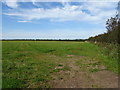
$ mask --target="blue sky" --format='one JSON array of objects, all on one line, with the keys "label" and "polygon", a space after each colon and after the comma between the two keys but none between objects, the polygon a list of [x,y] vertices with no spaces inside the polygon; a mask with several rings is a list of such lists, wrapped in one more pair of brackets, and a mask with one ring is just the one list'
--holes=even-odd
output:
[{"label": "blue sky", "polygon": [[116,12],[117,2],[21,2],[13,1],[15,2],[10,2],[4,1],[6,2],[2,2],[2,37],[8,39],[16,39],[31,38],[36,39],[34,38],[45,39],[85,39],[91,36],[96,36],[94,35],[100,34],[106,32],[105,23],[107,19],[113,16],[115,16]]}]

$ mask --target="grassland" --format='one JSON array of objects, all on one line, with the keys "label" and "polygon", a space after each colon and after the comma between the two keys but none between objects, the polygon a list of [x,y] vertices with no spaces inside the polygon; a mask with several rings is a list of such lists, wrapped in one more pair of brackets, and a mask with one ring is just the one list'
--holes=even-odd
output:
[{"label": "grassland", "polygon": [[[55,80],[56,75],[58,79],[58,80],[55,81],[58,82],[63,79],[63,80],[71,74],[71,72],[74,77],[73,73],[77,75],[76,73],[82,71],[89,73],[89,74],[98,72],[104,70],[108,71],[113,72],[116,74],[118,73],[118,65],[117,60],[106,55],[106,51],[95,45],[88,42],[74,42],[56,41],[3,41],[2,54],[2,60],[3,74],[2,72],[3,78],[3,88],[49,88],[54,87],[55,82],[52,81]],[[98,85],[94,84],[93,84],[89,87],[101,87]],[[74,73],[73,70],[77,70]],[[70,73],[65,73],[68,72]]]}]

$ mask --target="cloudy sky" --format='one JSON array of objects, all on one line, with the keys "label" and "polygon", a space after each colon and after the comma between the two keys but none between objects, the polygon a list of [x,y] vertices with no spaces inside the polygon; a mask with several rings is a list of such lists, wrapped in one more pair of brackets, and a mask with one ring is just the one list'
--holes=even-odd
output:
[{"label": "cloudy sky", "polygon": [[49,39],[85,39],[91,36],[96,36],[94,35],[100,34],[106,32],[105,23],[108,18],[115,16],[116,12],[117,2],[106,2],[102,1],[96,2],[52,2],[35,2],[35,0],[33,0],[30,2],[17,2],[17,0],[14,0],[14,2],[7,2],[10,0],[7,0],[2,2],[2,37],[8,39],[13,39],[30,38]]}]

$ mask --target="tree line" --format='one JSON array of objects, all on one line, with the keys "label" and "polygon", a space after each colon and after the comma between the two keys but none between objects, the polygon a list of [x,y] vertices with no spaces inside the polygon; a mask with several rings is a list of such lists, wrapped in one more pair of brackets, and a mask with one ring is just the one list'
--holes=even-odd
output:
[{"label": "tree line", "polygon": [[88,39],[2,39],[2,41],[86,41]]},{"label": "tree line", "polygon": [[120,2],[118,2],[118,6],[117,11],[118,9],[117,15],[114,17],[112,17],[106,21],[106,26],[107,32],[102,34],[100,34],[94,37],[91,37],[87,40],[94,42],[101,42],[112,43],[116,43],[120,44],[120,11],[119,13],[120,9]]}]

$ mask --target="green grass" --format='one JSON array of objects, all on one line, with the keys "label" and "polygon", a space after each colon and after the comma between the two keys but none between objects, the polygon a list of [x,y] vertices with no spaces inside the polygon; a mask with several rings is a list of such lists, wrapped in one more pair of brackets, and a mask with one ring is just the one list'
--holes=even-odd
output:
[{"label": "green grass", "polygon": [[[51,80],[52,79],[51,74],[55,72],[70,70],[70,67],[64,64],[66,61],[67,55],[83,56],[91,60],[98,60],[99,62],[107,67],[107,69],[117,73],[118,72],[117,69],[118,68],[117,64],[117,60],[115,60],[112,58],[106,55],[105,54],[105,50],[103,50],[96,45],[86,42],[66,42],[60,41],[62,42],[56,41],[3,41],[2,54],[3,54],[2,58],[3,76],[3,88],[24,88],[28,87],[35,88],[48,88],[52,86],[48,84],[49,80]],[[81,64],[81,60],[80,60],[75,63],[80,66]],[[96,70],[92,70],[89,72],[95,72],[98,70],[94,69]],[[64,67],[59,69],[54,69],[57,67]]]}]

